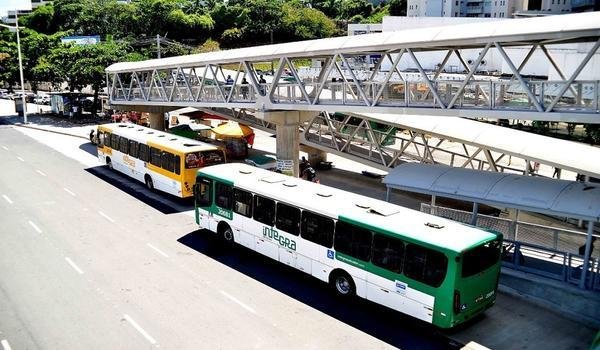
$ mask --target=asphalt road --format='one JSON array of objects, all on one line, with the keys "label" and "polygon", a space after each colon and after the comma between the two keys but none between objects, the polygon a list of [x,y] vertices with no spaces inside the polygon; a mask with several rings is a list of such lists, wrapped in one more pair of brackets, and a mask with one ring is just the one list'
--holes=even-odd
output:
[{"label": "asphalt road", "polygon": [[[334,298],[326,285],[310,277],[242,248],[227,250],[211,239],[210,233],[197,231],[188,203],[147,192],[140,184],[93,164],[85,165],[16,131],[12,126],[0,126],[0,330],[0,349],[145,349],[158,347],[166,349],[244,348],[340,348],[367,349],[398,347],[406,349],[438,349],[455,347],[430,326],[374,304],[359,300],[344,301]],[[82,145],[78,152],[90,153],[88,146]]]}]

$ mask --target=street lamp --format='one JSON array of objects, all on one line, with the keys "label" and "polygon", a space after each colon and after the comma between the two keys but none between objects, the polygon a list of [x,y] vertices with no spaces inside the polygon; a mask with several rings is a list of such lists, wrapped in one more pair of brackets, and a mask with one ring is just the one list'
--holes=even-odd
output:
[{"label": "street lamp", "polygon": [[16,25],[12,26],[0,23],[0,26],[5,27],[11,29],[16,29],[17,37],[17,41],[18,57],[20,74],[21,94],[24,122],[26,125],[27,121],[27,110],[25,94],[24,85],[24,80],[22,62],[22,58],[20,44],[20,38],[18,20],[18,15],[16,10],[15,13]]}]

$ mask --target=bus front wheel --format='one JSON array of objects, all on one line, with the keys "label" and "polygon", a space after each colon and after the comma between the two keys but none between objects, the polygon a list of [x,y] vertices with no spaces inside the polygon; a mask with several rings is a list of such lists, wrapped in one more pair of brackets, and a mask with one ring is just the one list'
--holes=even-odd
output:
[{"label": "bus front wheel", "polygon": [[231,246],[234,244],[234,236],[233,232],[231,228],[228,224],[224,223],[221,223],[218,228],[218,232],[222,240],[226,245]]},{"label": "bus front wheel", "polygon": [[145,178],[145,183],[147,188],[151,191],[155,190],[154,189],[153,181],[151,177],[148,175],[146,175]]},{"label": "bus front wheel", "polygon": [[330,278],[330,282],[336,294],[342,297],[350,297],[354,295],[356,290],[354,283],[351,276],[347,273],[343,271],[334,271]]}]

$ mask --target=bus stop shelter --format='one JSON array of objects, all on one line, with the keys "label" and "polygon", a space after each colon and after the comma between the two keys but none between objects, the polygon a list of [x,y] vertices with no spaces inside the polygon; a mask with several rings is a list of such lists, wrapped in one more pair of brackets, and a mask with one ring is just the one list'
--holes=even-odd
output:
[{"label": "bus stop shelter", "polygon": [[579,287],[585,289],[586,274],[589,268],[594,225],[600,220],[600,186],[596,184],[552,179],[534,176],[528,176],[451,167],[443,165],[429,165],[414,163],[405,163],[395,168],[384,178],[383,182],[387,188],[386,200],[390,200],[391,190],[395,189],[449,198],[473,203],[473,218],[476,219],[479,203],[502,208],[509,208],[586,221],[588,223],[583,267]]}]

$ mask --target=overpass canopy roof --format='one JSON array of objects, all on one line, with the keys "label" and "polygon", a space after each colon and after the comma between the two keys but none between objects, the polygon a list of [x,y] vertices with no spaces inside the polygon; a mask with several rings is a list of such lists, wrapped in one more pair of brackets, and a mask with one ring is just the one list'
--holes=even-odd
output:
[{"label": "overpass canopy roof", "polygon": [[363,113],[359,115],[375,121],[381,121],[402,128],[406,128],[455,141],[464,143],[538,162],[593,177],[600,177],[600,162],[594,161],[600,158],[600,148],[576,142],[568,141],[498,126],[467,119],[454,117],[402,115],[375,113]]},{"label": "overpass canopy roof", "polygon": [[408,191],[433,195],[503,207],[513,208],[541,213],[591,221],[600,221],[600,186],[585,183],[529,176],[483,171],[439,165],[428,165],[413,163],[405,163],[392,170],[383,180],[387,187]]},{"label": "overpass canopy roof", "polygon": [[581,42],[583,37],[593,41],[600,36],[600,12],[587,12],[575,14],[519,19],[512,19],[425,28],[412,29],[399,31],[321,39],[245,48],[134,62],[124,62],[113,64],[105,70],[110,73],[192,66],[200,64],[217,64],[236,63],[242,60],[251,61],[264,61],[283,57],[312,57],[337,53],[357,53],[391,51],[407,48],[414,50],[435,50],[446,49],[450,46],[465,48],[474,47],[482,47],[491,42],[502,42],[504,46],[521,45],[525,42],[539,42],[552,43],[567,42],[575,38]]}]

